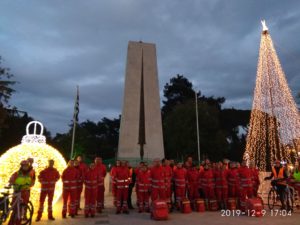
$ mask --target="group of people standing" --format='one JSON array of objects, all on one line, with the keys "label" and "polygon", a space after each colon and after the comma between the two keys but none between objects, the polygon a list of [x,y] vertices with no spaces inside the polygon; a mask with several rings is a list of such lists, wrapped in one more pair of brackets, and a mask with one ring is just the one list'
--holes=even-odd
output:
[{"label": "group of people standing", "polygon": [[[110,170],[112,189],[113,196],[117,214],[122,213],[129,214],[129,209],[133,209],[131,197],[134,186],[135,186],[137,200],[138,212],[150,212],[150,201],[162,200],[168,203],[170,211],[174,209],[181,209],[183,201],[189,200],[193,208],[197,199],[204,199],[208,206],[212,201],[217,202],[217,208],[222,209],[227,209],[227,198],[234,198],[242,211],[245,207],[247,198],[257,197],[257,193],[260,183],[258,170],[253,163],[248,166],[245,160],[240,163],[225,160],[216,163],[212,163],[207,159],[201,163],[199,167],[193,164],[193,158],[189,157],[184,163],[180,162],[175,164],[174,161],[165,159],[155,159],[150,167],[146,162],[140,162],[136,168],[132,168],[127,161],[123,161],[117,160],[115,165]],[[37,214],[36,221],[40,221],[42,217],[46,197],[48,197],[48,220],[54,220],[52,209],[52,204],[56,182],[61,178],[63,185],[62,197],[63,199],[62,218],[66,218],[67,214],[72,218],[76,216],[81,209],[80,204],[81,195],[84,187],[84,213],[85,217],[94,217],[96,212],[101,213],[104,206],[104,195],[105,189],[104,180],[107,170],[100,157],[96,157],[93,163],[88,166],[83,162],[83,158],[79,155],[74,159],[69,161],[67,166],[61,174],[55,169],[53,160],[49,160],[48,167],[41,171],[37,177],[38,181],[41,185],[39,208]],[[16,192],[21,192],[22,199],[25,204],[29,202],[30,194],[30,188],[36,183],[36,175],[33,166],[33,159],[22,160],[20,169],[11,176],[9,182],[14,188]],[[282,205],[284,208],[284,194],[285,180],[289,177],[286,168],[282,167],[279,160],[277,160],[270,176],[264,179],[273,179],[272,185],[277,185]],[[298,159],[298,166],[290,176],[296,189],[300,192],[300,159]],[[9,224],[16,224],[15,221],[10,221]]]},{"label": "group of people standing", "polygon": [[241,164],[233,162],[225,162],[212,163],[207,158],[198,168],[193,162],[193,160],[190,156],[185,163],[179,162],[175,165],[172,161],[165,159],[161,160],[155,159],[150,167],[146,162],[140,162],[137,168],[133,170],[126,161],[117,161],[115,166],[111,169],[112,185],[112,192],[115,198],[114,202],[116,207],[116,213],[128,213],[128,200],[130,192],[129,187],[133,185],[133,177],[136,177],[135,186],[137,197],[137,203],[139,212],[150,212],[149,202],[159,199],[167,202],[171,211],[175,208],[180,210],[182,206],[182,201],[188,199],[192,206],[199,197],[205,199],[207,203],[212,200],[217,200],[219,209],[226,209],[226,207],[228,197],[239,199],[240,206],[244,207],[246,199],[257,195],[259,184],[259,173],[252,163],[249,168],[244,160]]},{"label": "group of people standing", "polygon": [[[61,175],[54,166],[55,162],[53,160],[49,160],[48,167],[41,171],[37,177],[38,180],[41,184],[39,207],[37,213],[36,222],[41,220],[44,209],[44,203],[47,196],[48,198],[48,220],[55,220],[52,211],[52,204],[56,182],[61,178],[63,185],[62,197],[63,199],[62,218],[66,218],[67,214],[72,218],[78,215],[78,211],[81,210],[80,203],[81,196],[84,186],[84,195],[85,199],[84,208],[84,213],[85,217],[94,217],[97,210],[100,214],[104,206],[104,194],[105,190],[104,183],[104,179],[106,175],[106,167],[102,162],[102,158],[96,157],[93,164],[92,162],[88,167],[83,161],[82,156],[77,156],[76,159],[70,160]],[[15,192],[21,192],[22,201],[26,204],[29,202],[30,196],[30,188],[36,183],[36,176],[35,171],[32,166],[33,162],[32,158],[21,161],[21,168],[11,176],[9,182],[14,188]],[[16,221],[11,221],[11,224],[16,224]]]}]

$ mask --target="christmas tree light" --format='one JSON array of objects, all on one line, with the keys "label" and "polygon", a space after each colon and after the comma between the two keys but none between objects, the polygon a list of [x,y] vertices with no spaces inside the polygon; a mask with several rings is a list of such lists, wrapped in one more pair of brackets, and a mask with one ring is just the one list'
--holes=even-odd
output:
[{"label": "christmas tree light", "polygon": [[263,29],[261,36],[257,73],[256,84],[254,92],[254,97],[251,115],[249,130],[247,138],[246,150],[244,154],[244,159],[248,158],[256,163],[260,170],[265,171],[269,171],[274,160],[278,159],[289,162],[293,159],[293,155],[296,156],[300,150],[299,148],[300,132],[300,119],[297,107],[287,83],[284,72],[282,68],[267,27],[264,20],[262,21]]},{"label": "christmas tree light", "polygon": [[[0,158],[0,189],[7,185],[11,175],[15,172],[20,168],[20,162],[29,158],[33,158],[34,160],[33,167],[35,171],[37,177],[41,170],[45,169],[48,165],[48,160],[52,159],[56,162],[54,166],[62,175],[62,171],[66,168],[66,163],[63,157],[60,152],[46,143],[46,139],[43,135],[43,126],[40,122],[36,121],[31,121],[27,126],[26,131],[27,135],[23,136],[21,144],[11,148],[3,154]],[[36,209],[38,208],[40,191],[41,184],[36,179],[35,185],[31,189],[31,195],[30,199]],[[57,202],[62,192],[62,182],[58,181],[56,185],[53,201],[53,205]],[[30,134],[29,127],[34,123],[34,130],[33,134]],[[36,134],[37,125],[41,126],[40,127],[40,134]]]}]

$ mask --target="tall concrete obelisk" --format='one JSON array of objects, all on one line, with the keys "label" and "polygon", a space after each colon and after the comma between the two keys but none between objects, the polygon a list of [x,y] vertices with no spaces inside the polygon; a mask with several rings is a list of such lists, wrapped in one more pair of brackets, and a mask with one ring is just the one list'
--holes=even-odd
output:
[{"label": "tall concrete obelisk", "polygon": [[121,119],[118,152],[118,158],[136,162],[139,160],[151,160],[155,158],[164,158],[164,153],[162,127],[160,104],[158,75],[157,70],[156,49],[155,44],[130,41],[128,45],[126,72],[123,108]]}]

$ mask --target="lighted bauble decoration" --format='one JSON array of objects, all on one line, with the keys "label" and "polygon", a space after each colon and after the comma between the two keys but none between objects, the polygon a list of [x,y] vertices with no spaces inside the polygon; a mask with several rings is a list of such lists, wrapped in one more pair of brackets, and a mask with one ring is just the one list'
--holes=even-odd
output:
[{"label": "lighted bauble decoration", "polygon": [[[31,189],[31,195],[30,199],[37,210],[37,208],[39,203],[40,189],[41,186],[37,178],[40,172],[48,166],[48,160],[53,159],[55,162],[54,167],[59,171],[60,175],[66,167],[66,162],[60,152],[46,143],[46,139],[43,135],[43,126],[40,122],[36,121],[32,121],[27,125],[26,130],[26,135],[22,139],[22,143],[10,149],[3,154],[0,158],[0,188],[2,188],[7,184],[9,180],[11,175],[15,172],[19,170],[21,161],[30,158],[34,159],[33,167],[35,171],[36,175],[36,180],[35,184]],[[56,184],[56,186],[53,201],[53,205],[57,202],[62,192],[62,183],[60,179]],[[30,134],[29,129],[33,125],[34,127],[33,134]],[[37,134],[37,126],[39,126],[41,131]]]}]

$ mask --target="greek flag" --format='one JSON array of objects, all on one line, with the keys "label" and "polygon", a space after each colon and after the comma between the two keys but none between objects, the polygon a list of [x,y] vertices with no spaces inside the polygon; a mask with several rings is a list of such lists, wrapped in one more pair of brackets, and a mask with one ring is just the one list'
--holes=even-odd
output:
[{"label": "greek flag", "polygon": [[79,88],[77,85],[77,94],[75,102],[74,110],[74,114],[73,121],[74,123],[78,123],[79,107]]}]

